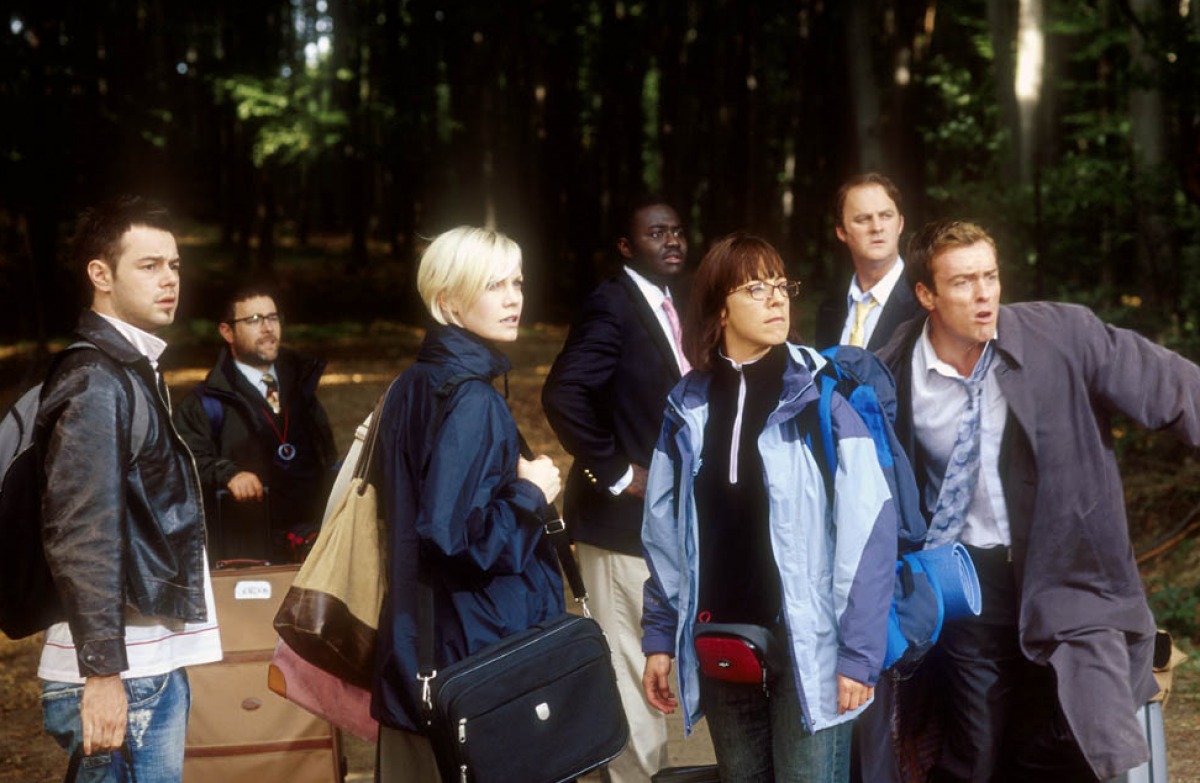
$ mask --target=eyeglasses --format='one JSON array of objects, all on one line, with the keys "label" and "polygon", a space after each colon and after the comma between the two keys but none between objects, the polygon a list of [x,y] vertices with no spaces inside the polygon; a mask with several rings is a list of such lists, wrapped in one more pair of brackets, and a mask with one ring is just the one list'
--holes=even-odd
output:
[{"label": "eyeglasses", "polygon": [[244,323],[251,327],[256,327],[265,321],[271,325],[278,325],[280,321],[280,315],[276,312],[266,314],[255,314],[239,318],[230,319],[229,323],[233,324]]},{"label": "eyeglasses", "polygon": [[785,298],[794,298],[799,295],[801,285],[800,281],[791,281],[785,280],[775,283],[760,281],[751,281],[731,290],[730,294],[745,290],[755,301],[764,301],[768,299],[773,291],[777,291]]}]

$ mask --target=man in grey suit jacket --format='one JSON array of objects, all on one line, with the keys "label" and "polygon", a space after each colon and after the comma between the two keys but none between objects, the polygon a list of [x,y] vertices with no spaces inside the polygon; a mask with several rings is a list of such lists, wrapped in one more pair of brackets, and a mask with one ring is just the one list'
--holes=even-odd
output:
[{"label": "man in grey suit jacket", "polygon": [[679,319],[684,308],[678,282],[687,254],[687,236],[677,212],[656,196],[642,196],[632,204],[616,245],[625,267],[591,292],[547,378],[542,397],[547,418],[566,450],[574,457],[564,493],[564,510],[596,618],[609,639],[631,736],[629,749],[607,767],[613,783],[646,782],[667,762],[666,719],[646,702],[641,685],[645,658],[641,650],[642,587],[649,574],[641,546],[642,510],[647,471],[661,427],[667,394],[687,369],[679,341]]},{"label": "man in grey suit jacket", "polygon": [[995,240],[975,224],[942,220],[924,227],[909,245],[909,275],[928,318],[909,324],[879,353],[897,378],[898,408],[897,433],[913,461],[931,523],[927,546],[957,540],[968,547],[980,576],[983,614],[947,624],[928,664],[943,694],[944,742],[931,780],[1091,780],[1111,778],[1144,762],[1149,754],[1134,712],[1157,691],[1151,672],[1154,625],[1132,553],[1111,428],[1111,416],[1120,413],[1151,429],[1166,429],[1187,444],[1200,445],[1200,367],[1134,333],[1104,324],[1087,308],[1044,301],[1002,306]]},{"label": "man in grey suit jacket", "polygon": [[897,327],[922,312],[904,275],[904,263],[899,254],[899,240],[904,228],[900,191],[890,179],[879,173],[868,173],[854,177],[842,185],[836,197],[834,214],[838,239],[846,245],[854,270],[847,289],[838,289],[818,306],[814,346],[820,350],[838,344],[858,345],[874,351],[886,344]]}]

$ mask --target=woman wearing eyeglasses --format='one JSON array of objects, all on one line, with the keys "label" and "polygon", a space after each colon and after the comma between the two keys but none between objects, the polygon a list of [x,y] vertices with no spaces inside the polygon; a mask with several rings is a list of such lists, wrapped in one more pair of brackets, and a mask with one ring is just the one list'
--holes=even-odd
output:
[{"label": "woman wearing eyeglasses", "polygon": [[[707,716],[722,781],[841,781],[849,779],[850,723],[871,700],[883,660],[896,550],[896,519],[891,497],[866,426],[846,401],[836,394],[830,410],[838,459],[832,498],[808,438],[816,436],[818,391],[812,373],[824,360],[811,349],[788,343],[791,298],[798,294],[799,284],[787,281],[780,255],[763,239],[737,233],[718,242],[705,256],[695,277],[683,347],[695,369],[670,392],[662,431],[649,472],[642,537],[651,574],[645,588],[643,651],[648,655],[642,684],[649,703],[668,714],[678,706],[670,684],[671,657],[677,658],[679,696],[688,732],[701,716]],[[747,639],[766,654],[761,668],[744,643]]]}]

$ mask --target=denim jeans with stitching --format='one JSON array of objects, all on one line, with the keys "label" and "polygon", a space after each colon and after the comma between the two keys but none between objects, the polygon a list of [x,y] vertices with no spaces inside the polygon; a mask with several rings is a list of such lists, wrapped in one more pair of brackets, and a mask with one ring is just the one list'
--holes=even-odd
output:
[{"label": "denim jeans with stitching", "polygon": [[[79,783],[126,783],[134,778],[137,783],[178,783],[182,777],[186,730],[190,703],[190,690],[186,672],[181,669],[162,675],[123,680],[129,704],[125,746],[121,750],[89,756],[82,759],[78,779]],[[83,686],[78,684],[44,681],[41,696],[44,729],[70,755],[83,742],[80,709]],[[128,767],[132,764],[134,775],[131,779]]]},{"label": "denim jeans with stitching", "polygon": [[760,685],[733,684],[701,677],[700,694],[723,783],[845,783],[849,778],[852,721],[809,734],[805,728],[802,710],[791,671],[772,684],[767,695]]}]

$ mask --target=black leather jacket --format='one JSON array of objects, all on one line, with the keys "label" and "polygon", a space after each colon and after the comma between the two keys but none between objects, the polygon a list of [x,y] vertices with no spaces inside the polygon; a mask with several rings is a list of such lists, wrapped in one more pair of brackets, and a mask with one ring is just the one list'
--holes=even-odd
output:
[{"label": "black leather jacket", "polygon": [[[203,580],[205,538],[200,484],[191,455],[171,424],[168,401],[161,394],[150,362],[98,314],[85,310],[77,325],[77,336],[100,350],[75,349],[60,362],[45,383],[34,436],[43,464],[43,543],[75,643],[81,676],[115,674],[128,668],[124,639],[124,610],[127,605],[146,615],[196,622],[206,620]],[[132,454],[133,405],[148,405],[149,424],[144,444],[136,455]]]}]

